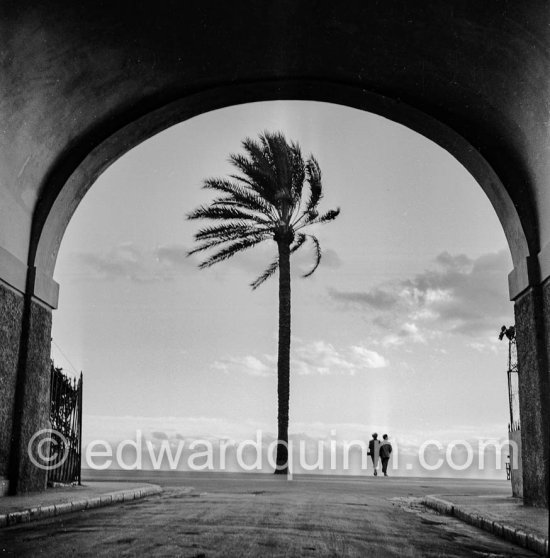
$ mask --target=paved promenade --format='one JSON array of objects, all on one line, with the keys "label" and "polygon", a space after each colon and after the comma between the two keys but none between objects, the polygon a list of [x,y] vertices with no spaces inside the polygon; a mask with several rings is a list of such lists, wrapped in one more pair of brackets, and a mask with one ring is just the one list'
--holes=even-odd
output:
[{"label": "paved promenade", "polygon": [[[548,536],[548,512],[526,508],[511,498],[509,485],[505,482],[370,477],[360,478],[303,476],[288,481],[272,475],[196,473],[130,473],[123,476],[109,473],[84,481],[85,487],[52,490],[43,495],[0,499],[0,514],[24,511],[22,507],[59,506],[60,513],[42,517],[29,515],[21,520],[26,522],[0,529],[0,550],[4,556],[174,556],[191,557],[322,556],[393,557],[480,556],[517,557],[540,556],[541,548],[536,552],[468,523],[444,507],[448,504],[497,523],[512,525],[515,531],[540,538]],[[66,506],[67,502],[84,502],[87,498],[96,505],[73,510]],[[429,495],[439,512],[424,505]],[[145,499],[131,499],[131,492]],[[128,494],[125,499],[113,494]]]},{"label": "paved promenade", "polygon": [[51,488],[43,492],[10,497],[0,497],[0,528],[12,526],[70,513],[83,511],[114,504],[136,500],[155,494],[159,494],[162,490],[159,486],[147,483],[136,483],[120,481],[90,481],[78,486]]}]

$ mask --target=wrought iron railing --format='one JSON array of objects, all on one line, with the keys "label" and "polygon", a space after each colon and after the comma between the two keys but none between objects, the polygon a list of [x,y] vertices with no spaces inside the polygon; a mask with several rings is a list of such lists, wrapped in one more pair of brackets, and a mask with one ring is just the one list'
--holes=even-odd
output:
[{"label": "wrought iron railing", "polygon": [[50,460],[48,470],[48,484],[61,483],[65,484],[74,483],[81,483],[82,416],[82,400],[83,378],[81,373],[79,378],[72,378],[66,375],[61,368],[55,367],[52,361],[51,368],[50,416],[51,427],[54,432],[51,437],[53,441],[50,445]]}]

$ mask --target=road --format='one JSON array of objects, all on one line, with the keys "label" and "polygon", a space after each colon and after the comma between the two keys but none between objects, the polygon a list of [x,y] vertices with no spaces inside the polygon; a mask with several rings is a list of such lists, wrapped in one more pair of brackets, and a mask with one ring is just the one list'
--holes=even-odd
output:
[{"label": "road", "polygon": [[[164,489],[161,495],[138,501],[78,513],[2,530],[0,534],[0,548],[3,556],[76,556],[89,557],[118,556],[231,557],[417,557],[531,557],[536,555],[454,519],[431,512],[418,503],[418,498],[429,493],[461,493],[467,487],[483,494],[488,482],[372,477],[366,478],[296,477],[291,482],[272,475],[190,474],[142,474],[139,479],[162,485]],[[506,483],[495,483],[491,490],[510,491]],[[121,480],[112,474],[102,480]]]}]

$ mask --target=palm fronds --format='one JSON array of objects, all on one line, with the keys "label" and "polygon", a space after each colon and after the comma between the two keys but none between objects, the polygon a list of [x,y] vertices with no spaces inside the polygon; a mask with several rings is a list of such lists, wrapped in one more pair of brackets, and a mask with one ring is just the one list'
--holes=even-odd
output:
[{"label": "palm fronds", "polygon": [[[314,266],[304,277],[310,276],[317,268],[321,260],[321,250],[319,241],[315,236],[299,232],[306,227],[332,221],[339,215],[340,209],[330,210],[320,215],[318,207],[323,195],[321,170],[318,162],[312,155],[305,160],[297,143],[288,141],[281,132],[271,133],[265,132],[256,140],[247,137],[242,143],[244,154],[231,154],[229,160],[236,168],[238,172],[226,178],[207,178],[202,187],[222,194],[206,205],[201,205],[187,215],[188,219],[204,219],[216,223],[200,229],[193,237],[198,244],[188,255],[213,249],[213,254],[200,264],[201,268],[209,267],[257,245],[266,239],[288,243],[292,255],[310,240],[314,247]],[[277,271],[279,263],[276,258],[251,285],[254,290]]]},{"label": "palm fronds", "polygon": [[279,260],[280,259],[276,258],[257,279],[250,284],[250,285],[254,291],[257,288],[264,282],[274,274],[277,270],[279,266]]}]

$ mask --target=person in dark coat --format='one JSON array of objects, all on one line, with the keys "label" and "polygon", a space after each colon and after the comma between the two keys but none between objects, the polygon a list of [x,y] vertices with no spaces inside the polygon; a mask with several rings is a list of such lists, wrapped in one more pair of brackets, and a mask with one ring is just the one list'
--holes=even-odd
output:
[{"label": "person in dark coat", "polygon": [[379,449],[380,454],[380,458],[382,463],[382,471],[384,476],[388,476],[387,473],[387,468],[390,457],[391,451],[392,453],[392,448],[391,444],[388,439],[388,435],[384,433],[382,442]]},{"label": "person in dark coat", "polygon": [[373,432],[372,438],[369,442],[369,446],[368,455],[370,455],[373,463],[374,471],[374,476],[377,476],[377,469],[379,456],[380,442],[378,439],[378,434]]}]

